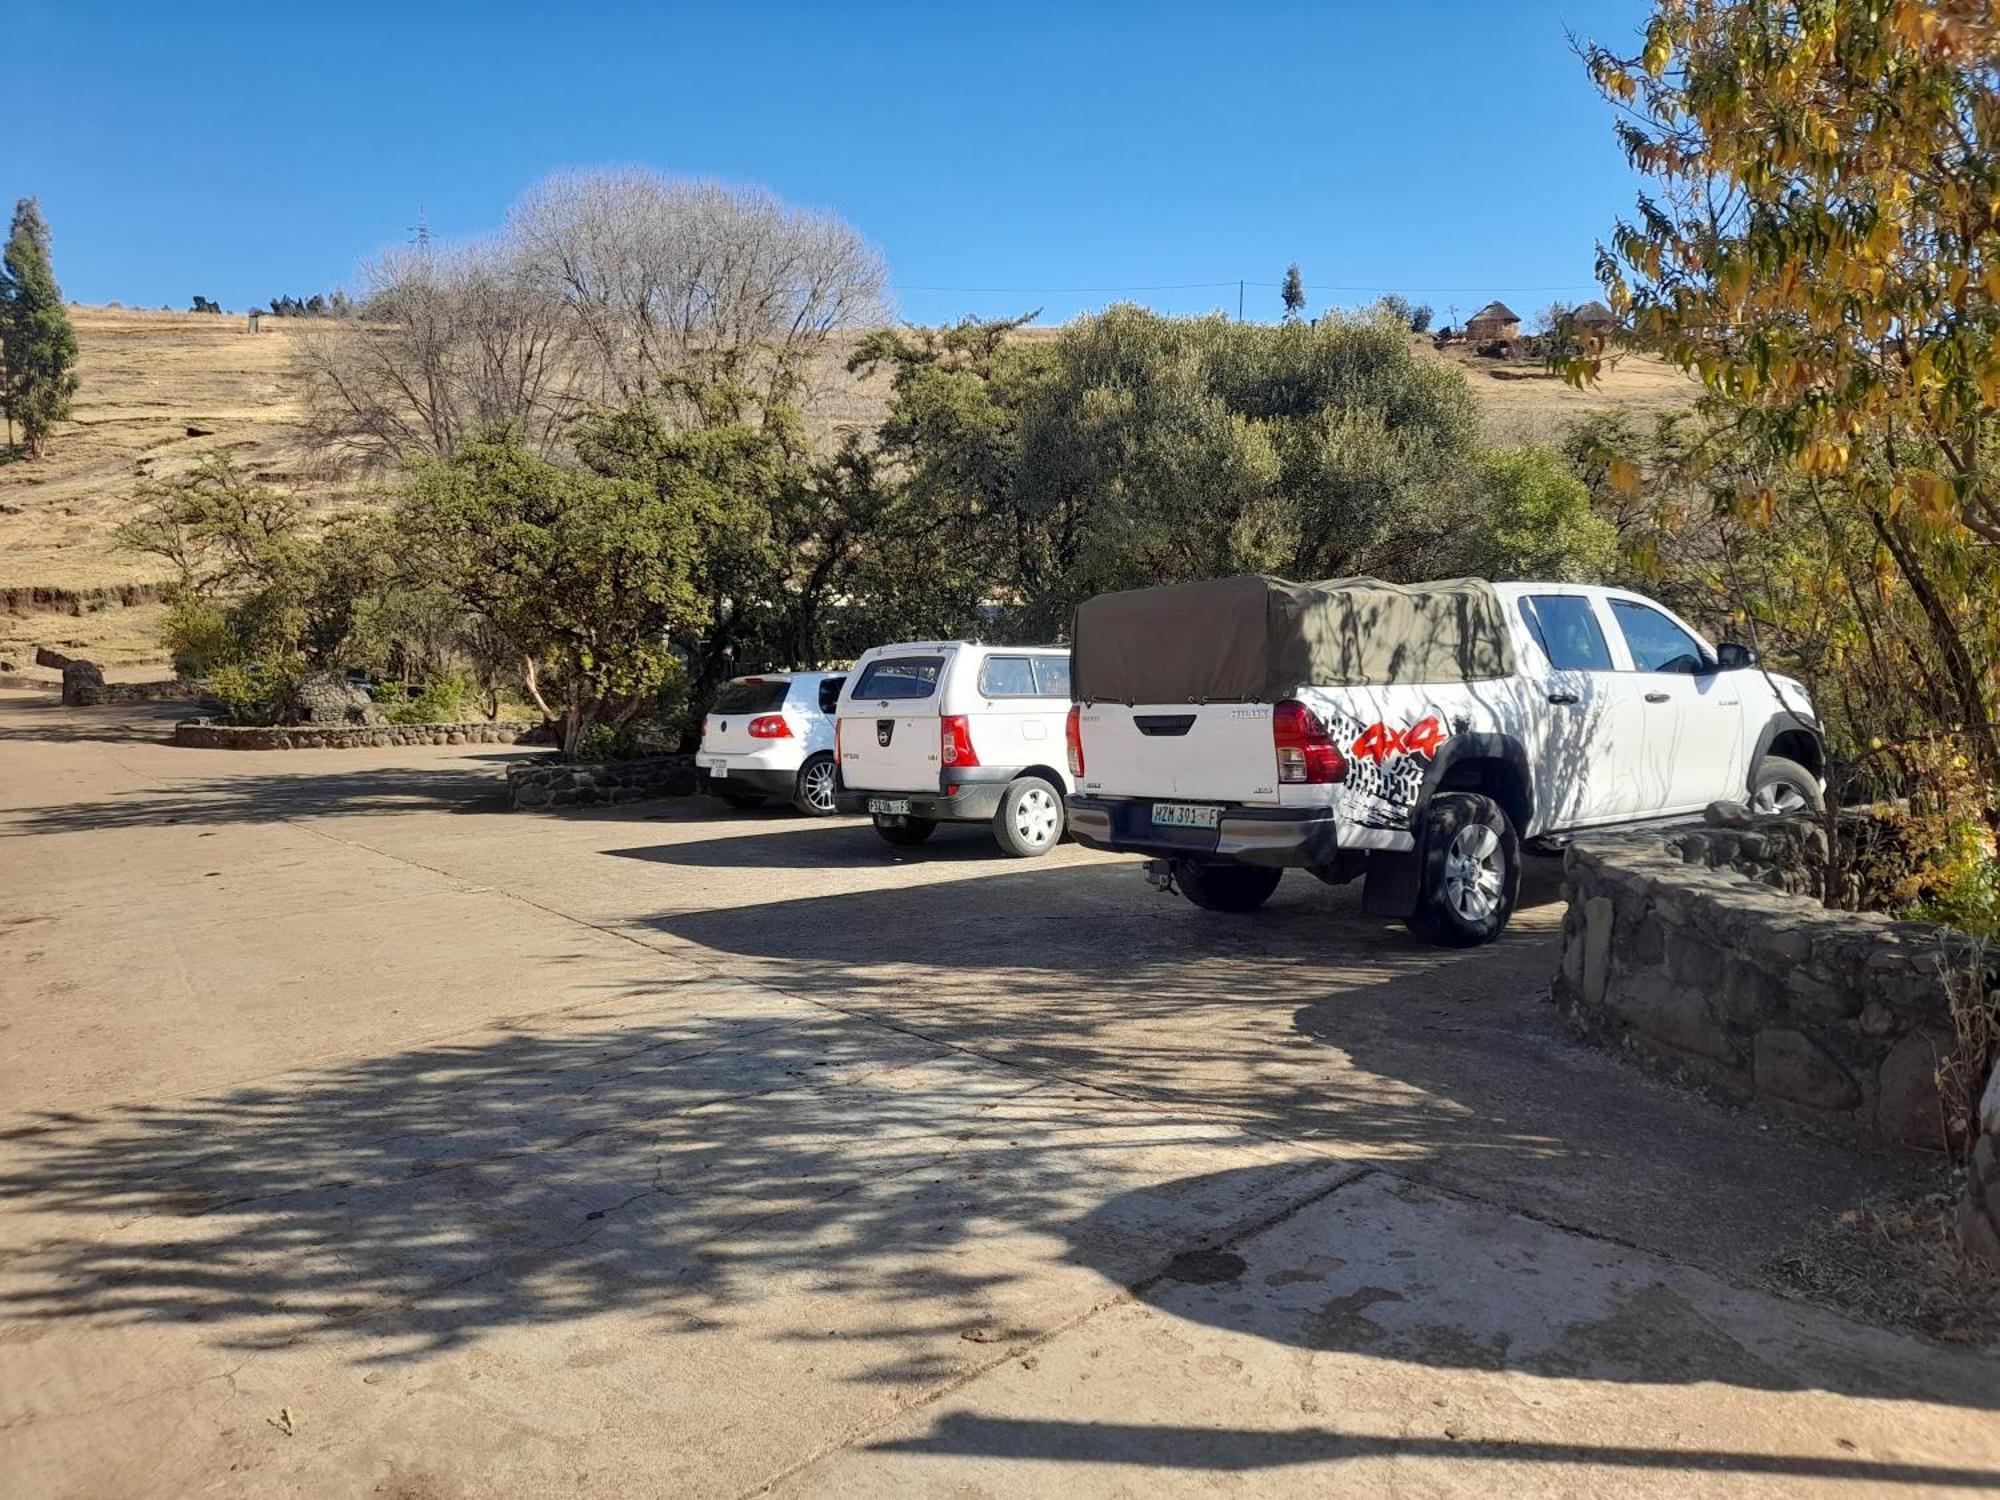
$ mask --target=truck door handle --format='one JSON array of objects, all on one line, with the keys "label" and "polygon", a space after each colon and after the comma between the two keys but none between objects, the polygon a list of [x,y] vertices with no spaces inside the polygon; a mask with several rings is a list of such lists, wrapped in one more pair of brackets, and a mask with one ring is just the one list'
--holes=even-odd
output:
[{"label": "truck door handle", "polygon": [[1578,704],[1579,698],[1577,694],[1566,692],[1552,692],[1547,695],[1547,700],[1551,705],[1568,706],[1574,706]]},{"label": "truck door handle", "polygon": [[1669,694],[1657,691],[1645,693],[1645,702],[1650,703],[1665,703],[1669,701]]}]

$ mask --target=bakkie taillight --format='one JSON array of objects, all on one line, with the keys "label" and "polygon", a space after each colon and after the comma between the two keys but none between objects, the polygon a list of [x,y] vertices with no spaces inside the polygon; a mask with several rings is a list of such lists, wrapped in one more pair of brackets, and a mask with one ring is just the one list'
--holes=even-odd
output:
[{"label": "bakkie taillight", "polygon": [[964,715],[945,715],[940,720],[940,753],[943,764],[964,767],[977,767],[979,763],[971,742],[968,717]]},{"label": "bakkie taillight", "polygon": [[835,758],[837,763],[845,764],[842,744],[842,721],[836,716],[835,723]]},{"label": "bakkie taillight", "polygon": [[1345,759],[1321,720],[1309,707],[1297,701],[1285,699],[1274,706],[1272,724],[1279,782],[1289,784],[1326,784],[1345,782],[1348,767]]},{"label": "bakkie taillight", "polygon": [[1085,772],[1085,759],[1080,730],[1080,705],[1072,705],[1066,719],[1066,739],[1069,770],[1073,778],[1081,779]]},{"label": "bakkie taillight", "polygon": [[779,739],[791,737],[792,733],[790,726],[783,716],[774,714],[755,717],[749,723],[747,731],[752,738],[763,739]]}]

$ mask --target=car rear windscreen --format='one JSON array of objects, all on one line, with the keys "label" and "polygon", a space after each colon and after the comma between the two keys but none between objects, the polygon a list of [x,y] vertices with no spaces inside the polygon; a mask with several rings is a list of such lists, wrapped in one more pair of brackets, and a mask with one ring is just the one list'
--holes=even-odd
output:
[{"label": "car rear windscreen", "polygon": [[719,713],[765,713],[783,708],[790,681],[784,678],[744,678],[730,681],[720,688],[711,711]]},{"label": "car rear windscreen", "polygon": [[940,656],[881,658],[871,663],[862,673],[853,694],[856,699],[889,700],[927,699],[934,693],[945,660]]}]

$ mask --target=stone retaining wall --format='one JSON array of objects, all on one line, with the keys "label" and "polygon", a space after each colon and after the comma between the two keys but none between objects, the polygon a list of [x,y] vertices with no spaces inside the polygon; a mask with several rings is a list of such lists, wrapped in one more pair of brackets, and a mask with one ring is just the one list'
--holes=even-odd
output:
[{"label": "stone retaining wall", "polygon": [[422,745],[513,744],[541,738],[543,726],[538,723],[508,721],[423,724],[252,726],[233,725],[197,718],[176,724],[172,742],[185,747],[254,750],[377,748]]},{"label": "stone retaining wall", "polygon": [[1756,881],[1725,865],[1732,846],[1757,869],[1775,844],[1805,837],[1761,820],[1748,828],[1678,836],[1671,846],[1658,835],[1609,835],[1575,842],[1567,851],[1562,956],[1553,996],[1574,1029],[1660,1069],[1869,1143],[1936,1151],[1946,1145],[1934,1070],[1953,1042],[1940,960],[1966,961],[1967,941],[1931,925],[1838,911],[1774,888],[1770,870]]},{"label": "stone retaining wall", "polygon": [[590,763],[565,762],[553,759],[521,762],[507,767],[509,808],[523,809],[612,804],[659,797],[692,795],[698,788],[699,778],[690,756],[666,756]]},{"label": "stone retaining wall", "polygon": [[66,658],[62,671],[61,701],[68,706],[86,706],[163,701],[186,701],[199,697],[199,689],[192,682],[174,679],[139,682],[107,683],[98,665],[85,660]]}]

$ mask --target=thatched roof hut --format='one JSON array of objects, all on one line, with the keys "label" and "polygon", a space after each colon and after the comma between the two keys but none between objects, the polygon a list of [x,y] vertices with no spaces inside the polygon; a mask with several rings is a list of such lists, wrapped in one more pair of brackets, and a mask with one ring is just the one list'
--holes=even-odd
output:
[{"label": "thatched roof hut", "polygon": [[1498,340],[1511,340],[1519,335],[1520,316],[1496,299],[1471,315],[1465,322],[1465,331],[1468,338],[1476,344]]}]

